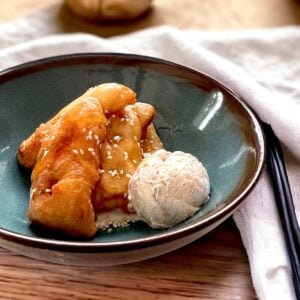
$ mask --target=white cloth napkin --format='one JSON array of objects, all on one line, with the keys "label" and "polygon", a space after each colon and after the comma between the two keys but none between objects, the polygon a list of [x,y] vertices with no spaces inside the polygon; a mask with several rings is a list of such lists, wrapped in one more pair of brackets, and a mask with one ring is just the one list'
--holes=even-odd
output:
[{"label": "white cloth napkin", "polygon": [[[106,39],[87,34],[62,34],[60,27],[54,22],[55,18],[44,11],[0,26],[0,70],[27,61],[53,55],[77,52],[126,52],[154,56],[170,60],[204,72],[223,82],[243,97],[265,122],[270,123],[284,146],[288,172],[297,212],[298,219],[300,219],[300,107],[300,27],[289,27],[261,30],[210,32],[191,30],[179,30],[169,27],[159,27],[141,31],[127,35]],[[291,273],[281,228],[268,176],[264,171],[257,185],[243,204],[234,215],[234,219],[240,231],[249,259],[253,283],[259,299],[295,299],[291,278]]]}]

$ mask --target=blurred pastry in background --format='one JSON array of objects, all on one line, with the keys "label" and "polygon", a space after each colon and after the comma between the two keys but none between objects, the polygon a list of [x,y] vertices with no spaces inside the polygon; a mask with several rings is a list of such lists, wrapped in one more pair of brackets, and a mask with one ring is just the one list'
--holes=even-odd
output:
[{"label": "blurred pastry in background", "polygon": [[65,0],[66,5],[70,8],[70,10],[79,16],[86,19],[95,20],[118,21],[123,21],[133,19],[138,17],[145,13],[149,9],[151,5],[152,0]]}]

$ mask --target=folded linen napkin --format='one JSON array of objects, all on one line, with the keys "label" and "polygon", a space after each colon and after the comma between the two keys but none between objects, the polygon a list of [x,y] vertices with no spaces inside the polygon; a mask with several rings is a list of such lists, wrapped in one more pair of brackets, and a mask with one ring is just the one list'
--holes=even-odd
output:
[{"label": "folded linen napkin", "polygon": [[[219,80],[241,95],[248,104],[257,112],[261,119],[270,124],[283,144],[287,165],[287,169],[295,202],[298,219],[300,219],[300,124],[298,118],[300,114],[300,53],[299,49],[300,37],[300,27],[289,27],[261,30],[210,32],[191,30],[179,30],[169,27],[161,27],[140,31],[132,34],[106,39],[87,34],[62,34],[59,27],[45,11],[0,26],[0,70],[27,61],[53,55],[77,52],[124,52],[155,56],[176,62],[204,72]],[[291,272],[271,186],[266,172],[264,172],[256,186],[234,215],[234,219],[240,231],[249,259],[254,287],[260,299],[295,299],[291,277]]]}]

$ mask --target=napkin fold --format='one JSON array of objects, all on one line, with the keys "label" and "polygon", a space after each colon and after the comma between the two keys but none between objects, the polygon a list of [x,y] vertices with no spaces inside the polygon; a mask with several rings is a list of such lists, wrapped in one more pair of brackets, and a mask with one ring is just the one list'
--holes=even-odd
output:
[{"label": "napkin fold", "polygon": [[[60,27],[54,22],[55,18],[46,11],[37,13],[0,26],[0,70],[31,60],[61,54],[85,52],[114,52],[133,53],[158,57],[182,64],[208,74],[228,86],[242,97],[256,112],[263,121],[270,124],[283,145],[288,174],[295,203],[298,220],[300,219],[300,71],[300,27],[294,26],[261,30],[227,31],[211,32],[195,30],[180,30],[167,26],[152,28],[121,36],[105,39],[93,35],[81,33],[63,34]],[[291,270],[285,247],[283,235],[268,174],[264,171],[260,179],[243,204],[234,214],[234,219],[238,227],[249,258],[252,278],[259,299],[295,299],[291,276]]]}]

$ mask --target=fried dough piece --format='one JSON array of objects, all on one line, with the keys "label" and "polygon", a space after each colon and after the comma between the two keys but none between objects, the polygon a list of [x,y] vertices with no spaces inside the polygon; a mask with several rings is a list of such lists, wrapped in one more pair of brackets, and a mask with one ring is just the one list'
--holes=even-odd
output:
[{"label": "fried dough piece", "polygon": [[94,206],[98,212],[104,210],[110,210],[116,208],[120,208],[127,212],[127,199],[128,183],[131,176],[135,171],[143,158],[143,151],[140,142],[146,137],[149,127],[151,132],[155,131],[154,125],[150,125],[156,113],[152,105],[144,103],[135,103],[137,104],[127,106],[121,111],[109,118],[108,122],[106,138],[101,148],[101,153],[100,166],[102,175],[95,194],[94,202]]},{"label": "fried dough piece", "polygon": [[38,128],[35,133],[22,143],[19,150],[18,157],[20,164],[28,168],[33,168],[31,179],[32,183],[28,215],[31,222],[40,224],[48,228],[64,231],[74,236],[91,237],[96,233],[95,214],[91,199],[92,193],[100,179],[99,169],[101,157],[99,148],[106,135],[106,116],[122,109],[129,104],[136,103],[135,93],[127,87],[114,83],[112,84],[104,84],[88,90],[85,94],[74,101],[63,109],[49,121]]},{"label": "fried dough piece", "polygon": [[[90,100],[101,103],[102,109],[105,114],[111,114],[122,109],[129,104],[134,104],[136,101],[136,94],[129,88],[120,84],[114,83],[106,83],[89,89],[81,96],[72,102],[55,115],[55,116],[46,123],[41,124],[30,137],[21,143],[18,153],[18,160],[24,167],[32,169],[35,165],[40,148],[42,143],[51,135],[52,127],[55,124],[65,116],[69,111],[76,111],[82,115],[83,113],[78,110],[80,107],[80,103],[85,102],[90,102]],[[80,122],[83,128],[84,123],[83,118]]]},{"label": "fried dough piece", "polygon": [[144,154],[148,153],[152,153],[159,149],[163,149],[163,145],[159,137],[153,124],[152,122],[147,128],[142,140],[141,141],[141,147]]},{"label": "fried dough piece", "polygon": [[142,102],[138,102],[133,105],[132,104],[132,109],[136,112],[142,129],[142,134],[140,142],[141,149],[143,154],[152,153],[157,150],[163,148],[163,145],[159,137],[156,132],[156,130],[153,123],[151,123],[155,115],[151,118],[149,118],[150,114],[149,109],[149,104],[141,103]]}]

